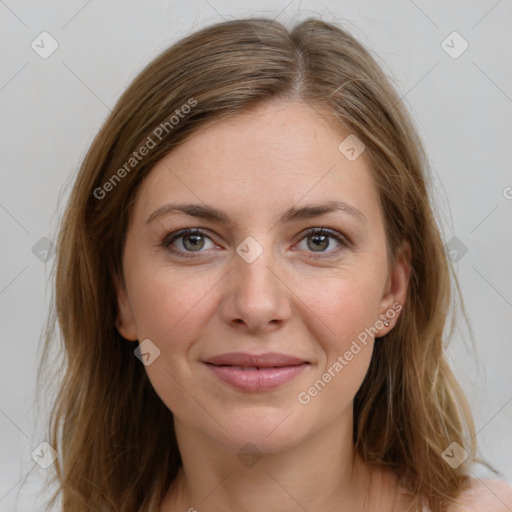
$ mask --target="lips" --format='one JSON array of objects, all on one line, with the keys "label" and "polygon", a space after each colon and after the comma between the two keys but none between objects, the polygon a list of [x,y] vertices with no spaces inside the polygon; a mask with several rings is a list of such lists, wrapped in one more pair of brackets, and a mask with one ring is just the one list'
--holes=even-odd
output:
[{"label": "lips", "polygon": [[212,357],[206,360],[205,362],[217,366],[237,366],[247,368],[272,368],[298,365],[308,362],[302,359],[277,353],[265,353],[260,355],[243,353],[230,353]]},{"label": "lips", "polygon": [[309,365],[308,361],[295,357],[277,353],[254,354],[240,353],[229,353],[209,358],[203,362],[221,381],[239,390],[248,391],[264,391],[274,389],[288,382],[297,376]]}]

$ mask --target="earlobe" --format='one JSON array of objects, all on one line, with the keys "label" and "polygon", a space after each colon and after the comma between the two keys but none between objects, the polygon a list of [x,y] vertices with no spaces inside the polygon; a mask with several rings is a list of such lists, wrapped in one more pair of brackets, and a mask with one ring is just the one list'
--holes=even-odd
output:
[{"label": "earlobe", "polygon": [[126,288],[122,280],[118,276],[114,276],[114,285],[116,293],[117,303],[117,307],[116,328],[123,338],[131,341],[135,341],[138,339],[135,321],[127,294]]},{"label": "earlobe", "polygon": [[390,271],[388,279],[381,303],[381,318],[384,327],[378,336],[383,336],[393,329],[397,321],[404,304],[406,300],[409,282],[411,265],[411,250],[409,242],[405,241],[397,252],[394,264]]}]

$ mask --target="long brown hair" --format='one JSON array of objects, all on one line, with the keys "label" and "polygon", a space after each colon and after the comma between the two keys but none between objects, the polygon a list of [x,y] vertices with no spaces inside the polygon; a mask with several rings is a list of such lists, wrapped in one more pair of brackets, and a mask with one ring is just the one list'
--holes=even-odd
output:
[{"label": "long brown hair", "polygon": [[[122,338],[116,328],[116,297],[113,281],[115,275],[122,279],[121,255],[134,196],[143,178],[161,158],[207,123],[237,115],[269,99],[299,99],[327,114],[333,123],[357,136],[365,145],[383,211],[390,256],[393,260],[405,240],[411,247],[411,275],[406,304],[395,328],[376,344],[369,370],[354,403],[354,448],[365,461],[394,471],[417,507],[423,498],[433,512],[442,512],[467,484],[469,462],[475,458],[475,430],[467,402],[444,356],[452,276],[429,198],[427,160],[413,123],[393,87],[369,52],[342,28],[310,18],[288,30],[275,20],[256,18],[224,22],[199,31],[178,42],[152,61],[135,79],[117,103],[87,153],[74,184],[58,238],[54,311],[50,317],[40,368],[48,361],[48,353],[55,340],[62,340],[63,374],[50,422],[49,440],[60,455],[54,466],[58,488],[51,503],[61,496],[63,512],[99,511],[142,512],[156,509],[182,464],[173,429],[173,416],[152,388],[142,364],[134,355],[135,345]],[[469,453],[468,463],[452,469],[441,454],[454,441]]]}]

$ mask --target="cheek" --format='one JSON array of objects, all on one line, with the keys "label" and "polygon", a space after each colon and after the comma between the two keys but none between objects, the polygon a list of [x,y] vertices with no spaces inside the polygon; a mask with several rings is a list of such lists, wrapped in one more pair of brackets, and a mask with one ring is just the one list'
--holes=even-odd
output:
[{"label": "cheek", "polygon": [[371,327],[379,317],[379,308],[381,296],[381,283],[374,272],[369,271],[365,272],[345,272],[318,279],[310,279],[301,285],[301,289],[297,294],[303,303],[309,310],[312,321],[324,326],[322,332],[324,336],[318,336],[319,341],[327,335],[331,349],[342,350],[349,341],[367,328]]},{"label": "cheek", "polygon": [[207,314],[205,306],[208,302],[208,296],[218,280],[207,273],[189,272],[182,269],[178,271],[173,271],[167,268],[156,267],[150,272],[144,271],[144,266],[140,265],[141,271],[137,273],[130,291],[133,298],[134,312],[140,337],[154,339],[166,344],[173,339],[178,345],[183,336],[174,336],[174,333],[181,332],[187,327],[189,329],[200,328],[202,322],[201,318]]},{"label": "cheek", "polygon": [[304,414],[310,418],[319,418],[328,423],[351,408],[352,402],[366,375],[373,354],[374,336],[372,330],[378,317],[379,294],[376,287],[366,280],[345,276],[345,278],[333,279],[325,282],[324,286],[304,296],[304,304],[309,308],[311,317],[316,319],[317,327],[324,324],[325,328],[319,327],[314,335],[318,343],[319,365],[314,375],[310,380],[299,392],[296,398]]},{"label": "cheek", "polygon": [[149,338],[160,350],[159,356],[145,369],[155,391],[170,410],[181,415],[196,415],[201,413],[189,392],[194,390],[194,368],[191,363],[198,348],[196,341],[205,337],[205,329],[212,313],[216,310],[212,305],[212,291],[218,281],[214,276],[184,271],[174,272],[166,268],[154,267],[151,272],[145,271],[139,272],[133,282],[131,292],[133,297],[134,311],[140,341]]},{"label": "cheek", "polygon": [[379,318],[380,282],[372,271],[365,274],[349,272],[320,281],[316,287],[307,286],[302,291],[304,310],[308,309],[311,322],[309,329],[313,332],[318,343],[316,347],[320,362],[315,383],[320,379],[326,386],[320,383],[312,391],[313,395],[320,389],[323,397],[317,402],[323,403],[327,401],[338,406],[334,409],[339,410],[349,403],[357,391],[365,377],[372,355],[375,331],[375,323]]}]

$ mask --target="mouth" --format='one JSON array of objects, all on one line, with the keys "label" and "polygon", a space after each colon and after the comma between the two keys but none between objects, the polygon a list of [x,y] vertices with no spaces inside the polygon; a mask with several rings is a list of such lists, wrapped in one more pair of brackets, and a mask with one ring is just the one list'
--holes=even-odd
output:
[{"label": "mouth", "polygon": [[[226,367],[231,368],[235,370],[248,371],[256,371],[254,370],[263,371],[272,370],[280,368],[284,368],[288,366],[271,366],[267,367],[261,366],[249,366],[227,365],[214,365],[212,366],[222,367]],[[298,365],[294,365],[292,366],[296,366]]]},{"label": "mouth", "polygon": [[275,353],[259,354],[231,353],[212,357],[203,362],[217,377],[220,381],[238,390],[257,392],[265,391],[274,389],[289,382],[295,378],[311,364],[307,361],[296,357]]},{"label": "mouth", "polygon": [[217,366],[238,366],[244,368],[255,368],[259,369],[270,368],[276,368],[288,366],[293,366],[309,362],[305,360],[293,356],[277,353],[249,354],[250,353],[228,353],[223,355],[214,356],[204,361],[205,363]]}]

